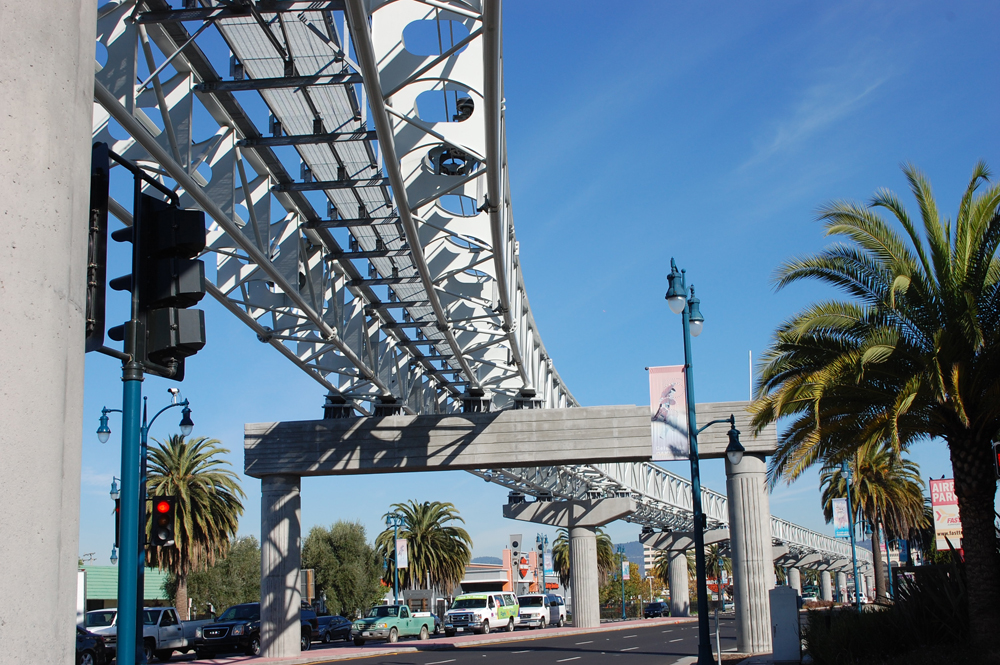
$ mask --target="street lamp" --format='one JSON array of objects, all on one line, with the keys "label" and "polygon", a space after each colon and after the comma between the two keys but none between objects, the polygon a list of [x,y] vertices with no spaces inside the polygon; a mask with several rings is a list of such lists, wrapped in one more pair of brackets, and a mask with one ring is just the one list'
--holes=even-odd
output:
[{"label": "street lamp", "polygon": [[735,419],[732,414],[729,419],[711,421],[698,430],[697,425],[694,391],[691,337],[701,335],[705,319],[700,310],[700,300],[696,298],[693,286],[688,290],[685,271],[677,268],[675,260],[671,257],[671,270],[668,276],[668,290],[665,297],[672,312],[682,315],[682,323],[685,363],[685,384],[688,413],[687,423],[690,448],[693,529],[696,565],[696,576],[699,628],[698,665],[712,665],[713,662],[708,611],[704,533],[706,522],[702,506],[697,436],[709,426],[724,422],[730,422],[729,443],[726,452],[727,458],[734,464],[742,460],[744,449],[739,442],[739,431],[735,429]]},{"label": "street lamp", "polygon": [[120,493],[119,488],[117,481],[122,480],[113,475],[110,492],[110,497],[112,501],[118,501],[120,497]]},{"label": "street lamp", "polygon": [[846,460],[841,462],[841,472],[845,479],[848,513],[850,537],[852,550],[853,568],[855,587],[855,604],[857,611],[861,611],[860,589],[858,573],[856,543],[854,529],[852,506],[851,491],[852,472]]},{"label": "street lamp", "polygon": [[113,566],[118,564],[118,559],[117,548],[113,546],[111,552],[110,561]]},{"label": "street lamp", "polygon": [[404,517],[397,513],[390,513],[386,515],[385,524],[393,528],[394,537],[393,544],[394,578],[394,600],[395,604],[399,605],[398,578],[398,573],[399,569],[398,562],[398,528],[404,524]]},{"label": "street lamp", "polygon": [[625,601],[625,588],[624,559],[625,549],[623,545],[618,545],[616,549],[619,556],[619,575],[621,579],[621,595],[622,621],[626,620]]}]

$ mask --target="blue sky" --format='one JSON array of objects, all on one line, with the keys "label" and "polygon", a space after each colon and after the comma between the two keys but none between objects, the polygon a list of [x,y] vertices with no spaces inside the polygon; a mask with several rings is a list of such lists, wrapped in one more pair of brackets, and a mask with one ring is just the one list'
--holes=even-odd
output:
[{"label": "blue sky", "polygon": [[[694,343],[696,398],[700,402],[745,399],[748,393],[748,352],[759,358],[776,326],[810,301],[833,294],[817,285],[798,285],[775,294],[771,279],[780,262],[825,246],[815,210],[832,199],[866,200],[879,186],[894,189],[913,210],[899,164],[913,161],[930,177],[944,213],[952,217],[975,162],[982,158],[1000,170],[1000,133],[996,120],[1000,94],[997,3],[868,2],[670,3],[527,2],[510,0],[503,7],[508,156],[521,263],[535,319],[560,373],[582,405],[643,404],[649,398],[645,366],[683,363],[680,322],[663,301],[671,255],[685,268],[702,301],[706,330]],[[320,418],[324,391],[208,298],[205,302],[209,345],[189,362],[182,391],[192,402],[196,434],[221,439],[236,470],[242,469],[242,423]],[[497,556],[512,532],[533,540],[535,527],[501,518],[506,491],[463,472],[303,479],[303,529],[341,519],[360,520],[373,538],[390,503],[411,499],[452,501],[465,517],[476,555]],[[120,463],[120,419],[112,420],[113,438],[102,446],[94,435],[101,406],[121,404],[120,366],[110,358],[89,354],[86,369],[80,550],[107,564],[114,532],[108,490]],[[827,534],[833,531],[822,519],[816,473],[808,473],[794,485],[777,487],[771,499],[772,513]],[[926,478],[951,474],[946,447],[929,441],[910,451]],[[240,533],[259,535],[259,481],[245,477],[246,507]],[[152,406],[165,406],[172,383],[151,376],[143,386]],[[703,462],[703,485],[724,492],[722,461]],[[151,432],[155,439],[177,431],[176,409],[163,415]],[[607,528],[616,542],[637,539],[637,526],[616,522]],[[121,248],[112,247],[110,276],[129,272]],[[686,464],[672,463],[666,468],[687,476]]]}]

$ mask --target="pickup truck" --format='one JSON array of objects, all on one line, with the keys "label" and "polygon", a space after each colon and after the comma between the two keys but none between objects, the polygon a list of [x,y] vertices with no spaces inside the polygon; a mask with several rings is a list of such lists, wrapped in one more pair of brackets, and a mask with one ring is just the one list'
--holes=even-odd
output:
[{"label": "pickup truck", "polygon": [[[240,652],[248,656],[258,656],[261,651],[260,628],[260,602],[235,605],[227,609],[213,622],[204,623],[197,631],[194,646],[199,659],[211,658],[218,654]],[[317,615],[308,604],[303,603],[300,610],[301,651],[310,650],[313,637],[319,635]]]},{"label": "pickup truck", "polygon": [[[185,653],[194,649],[195,638],[198,628],[211,621],[179,621],[176,609],[172,607],[152,607],[143,609],[143,647],[147,662],[155,656],[159,661],[164,662],[170,659],[175,651]],[[88,611],[85,618],[85,626],[87,630],[104,637],[108,650],[117,653],[117,608]]]},{"label": "pickup truck", "polygon": [[361,646],[369,639],[385,639],[391,643],[396,643],[399,637],[416,636],[425,641],[434,630],[435,622],[433,616],[413,616],[407,605],[384,605],[372,608],[365,617],[356,621],[352,628],[352,635],[355,646]]}]

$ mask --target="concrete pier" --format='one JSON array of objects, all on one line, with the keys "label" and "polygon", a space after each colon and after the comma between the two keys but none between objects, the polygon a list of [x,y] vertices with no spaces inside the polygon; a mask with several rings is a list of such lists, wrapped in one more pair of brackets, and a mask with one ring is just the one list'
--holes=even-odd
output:
[{"label": "concrete pier", "polygon": [[270,475],[262,478],[261,531],[261,655],[266,658],[287,658],[300,656],[300,578],[301,550],[300,477],[292,475]]},{"label": "concrete pier", "polygon": [[683,550],[670,550],[668,556],[668,584],[670,592],[670,610],[671,616],[680,617],[690,616],[690,593],[688,581],[687,553]]},{"label": "concrete pier", "polygon": [[829,571],[825,570],[821,572],[821,599],[825,601],[833,601],[831,575]]}]

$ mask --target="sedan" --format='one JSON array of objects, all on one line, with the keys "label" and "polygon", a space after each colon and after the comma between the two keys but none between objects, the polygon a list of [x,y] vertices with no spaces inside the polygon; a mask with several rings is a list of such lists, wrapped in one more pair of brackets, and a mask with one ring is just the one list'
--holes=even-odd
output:
[{"label": "sedan", "polygon": [[661,617],[669,616],[669,609],[666,603],[661,601],[657,601],[648,604],[645,608],[643,614],[644,618]]},{"label": "sedan", "polygon": [[76,644],[76,661],[77,665],[104,665],[109,662],[108,654],[103,637],[89,632],[77,625]]},{"label": "sedan", "polygon": [[346,641],[351,639],[351,630],[352,622],[344,617],[335,615],[333,616],[324,616],[318,617],[319,626],[318,631],[315,635],[325,643],[329,643],[342,640]]}]

